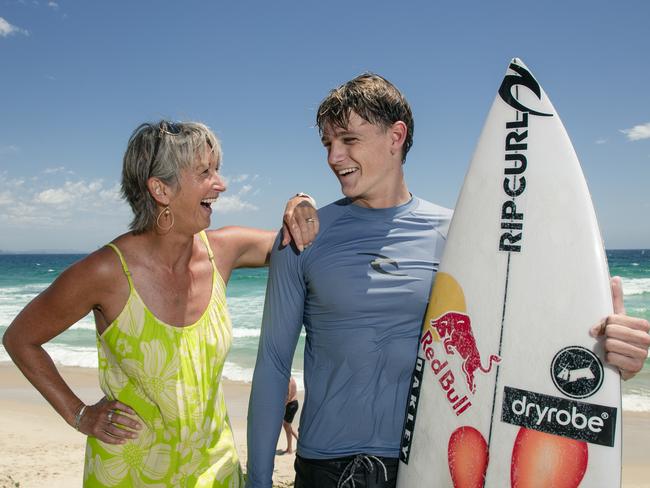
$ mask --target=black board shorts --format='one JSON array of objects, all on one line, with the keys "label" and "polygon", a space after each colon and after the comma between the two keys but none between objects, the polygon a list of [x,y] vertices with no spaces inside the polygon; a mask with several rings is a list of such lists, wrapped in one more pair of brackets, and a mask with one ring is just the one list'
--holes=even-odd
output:
[{"label": "black board shorts", "polygon": [[285,422],[292,423],[299,406],[299,404],[298,400],[294,400],[286,404],[285,408],[284,419]]},{"label": "black board shorts", "polygon": [[306,459],[296,454],[294,465],[296,473],[294,488],[395,488],[397,478],[398,458],[391,458],[361,455],[330,459]]}]

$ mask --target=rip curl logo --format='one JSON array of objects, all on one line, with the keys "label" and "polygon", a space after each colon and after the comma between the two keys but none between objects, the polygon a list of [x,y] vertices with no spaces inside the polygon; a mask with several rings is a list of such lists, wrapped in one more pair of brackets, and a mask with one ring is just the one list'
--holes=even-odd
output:
[{"label": "rip curl logo", "polygon": [[385,267],[392,267],[396,270],[399,270],[399,266],[397,262],[391,258],[380,254],[374,253],[357,253],[361,255],[373,256],[377,258],[370,262],[370,266],[376,271],[382,274],[397,276],[408,276],[404,273],[395,272]]},{"label": "rip curl logo", "polygon": [[541,116],[553,116],[553,114],[544,113],[533,110],[520,103],[512,94],[512,87],[516,85],[520,85],[524,86],[530,90],[541,100],[541,90],[540,86],[530,72],[523,67],[513,62],[510,64],[509,68],[518,74],[510,74],[505,76],[499,89],[499,94],[505,102],[514,108],[522,112],[526,112],[532,115]]}]

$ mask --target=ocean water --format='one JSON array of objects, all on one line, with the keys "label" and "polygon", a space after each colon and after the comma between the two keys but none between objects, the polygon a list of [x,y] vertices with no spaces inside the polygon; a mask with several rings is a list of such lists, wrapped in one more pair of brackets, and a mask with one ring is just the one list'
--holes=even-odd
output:
[{"label": "ocean water", "polygon": [[[267,269],[245,269],[234,270],[227,288],[227,298],[233,326],[233,345],[224,369],[224,376],[232,380],[251,381],[257,350],[267,276]],[[64,269],[85,255],[29,254],[16,255],[0,254],[0,337],[13,319],[27,303],[50,284]],[[627,313],[650,320],[650,250],[609,250],[607,256],[611,274],[621,276],[624,288],[624,299]],[[92,315],[89,315],[44,346],[56,363],[70,366],[97,367],[97,355],[95,343],[95,330]],[[650,411],[650,358],[644,368],[634,379],[623,383],[623,405],[625,410],[636,411]],[[299,340],[293,365],[293,374],[302,387],[302,353],[304,346],[304,335]],[[0,362],[10,360],[4,349],[0,344]]]},{"label": "ocean water", "polygon": [[[260,332],[266,284],[268,273],[265,268],[245,268],[234,270],[227,287],[227,300],[233,326],[233,344],[222,374],[230,380],[251,382]],[[85,254],[0,254],[0,337],[18,313],[38,294],[51,284],[62,271],[75,262],[83,258]],[[95,327],[92,313],[88,315],[48,343],[44,346],[55,362],[62,365],[97,368],[97,357]],[[302,351],[304,347],[304,333],[299,341],[293,365],[293,374],[298,384],[302,387]],[[0,344],[0,362],[10,361],[9,355]]]}]

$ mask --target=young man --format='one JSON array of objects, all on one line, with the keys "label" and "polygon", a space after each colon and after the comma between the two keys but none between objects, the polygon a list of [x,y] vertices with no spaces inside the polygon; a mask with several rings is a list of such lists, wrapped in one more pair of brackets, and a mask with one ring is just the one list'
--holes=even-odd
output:
[{"label": "young man", "polygon": [[[248,487],[271,487],[274,455],[284,406],[283,392],[290,375],[291,362],[303,322],[307,333],[304,357],[305,393],[296,461],[296,488],[363,487],[391,487],[395,486],[400,442],[409,383],[426,306],[445,241],[451,211],[410,195],[401,168],[412,142],[413,124],[411,109],[401,93],[384,78],[366,73],[332,91],[318,109],[317,120],[330,167],[340,182],[344,198],[319,210],[320,232],[314,243],[300,254],[288,247],[273,250],[260,342],[248,416]],[[621,368],[639,371],[647,354],[647,345],[633,350],[614,344],[623,356],[608,359]],[[646,322],[613,315],[606,330],[615,328],[622,341],[639,342],[639,337],[626,336],[626,326],[649,327]]]}]

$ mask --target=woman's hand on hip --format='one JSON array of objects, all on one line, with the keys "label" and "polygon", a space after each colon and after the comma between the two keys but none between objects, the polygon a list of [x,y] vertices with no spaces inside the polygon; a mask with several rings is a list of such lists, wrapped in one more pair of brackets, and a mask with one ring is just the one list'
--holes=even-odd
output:
[{"label": "woman's hand on hip", "polygon": [[108,444],[123,444],[128,440],[136,439],[138,435],[138,431],[142,429],[142,423],[131,417],[136,415],[135,411],[127,405],[115,400],[111,401],[104,397],[96,404],[87,406],[79,423],[79,431],[89,436],[94,437]]}]

